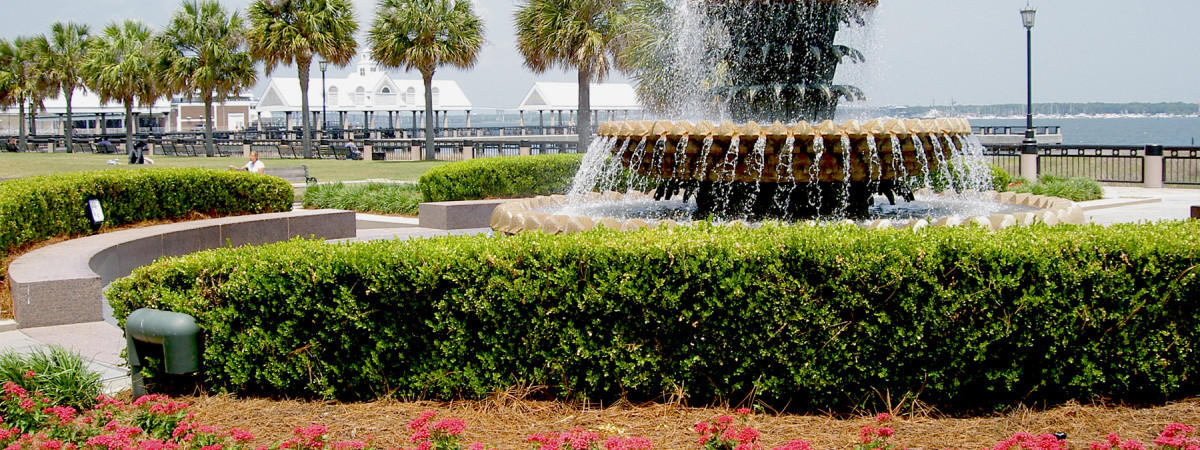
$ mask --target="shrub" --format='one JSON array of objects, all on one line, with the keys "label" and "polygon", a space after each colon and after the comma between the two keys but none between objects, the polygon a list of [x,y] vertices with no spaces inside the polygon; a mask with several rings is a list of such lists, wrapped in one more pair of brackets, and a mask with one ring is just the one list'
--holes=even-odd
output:
[{"label": "shrub", "polygon": [[474,159],[435,166],[420,177],[419,183],[425,202],[467,200],[493,198],[517,198],[566,192],[582,160],[582,154],[557,154],[555,155],[525,156]]},{"label": "shrub", "polygon": [[10,351],[0,353],[0,382],[10,382],[29,392],[37,392],[50,403],[59,406],[68,406],[81,410],[90,409],[101,392],[98,373],[88,371],[82,357],[75,353],[58,346],[52,346],[45,349],[40,349],[27,354],[22,354]]},{"label": "shrub", "polygon": [[421,190],[417,185],[406,183],[360,183],[344,184],[339,182],[331,184],[318,184],[309,186],[305,191],[303,203],[304,207],[344,209],[365,212],[374,212],[388,214],[416,215],[422,198]]},{"label": "shrub", "polygon": [[1066,178],[1045,174],[1040,176],[1038,183],[1029,183],[1021,177],[1011,178],[1009,182],[1002,185],[996,184],[1001,190],[1040,195],[1047,195],[1077,201],[1085,201],[1103,198],[1103,190],[1099,183],[1089,178],[1079,177]]},{"label": "shrub", "polygon": [[527,233],[508,238],[462,237],[339,245],[300,240],[258,247],[213,250],[154,263],[112,283],[107,293],[118,319],[143,306],[195,315],[206,336],[202,377],[212,388],[242,393],[355,399],[382,396],[478,397],[512,385],[546,385],[559,394],[600,399],[644,399],[683,393],[694,401],[749,396],[794,407],[845,408],[881,392],[919,394],[922,401],[949,407],[971,407],[1074,398],[1160,399],[1197,393],[1200,325],[1200,221],[1134,225],[1027,227],[992,232],[974,228],[872,231],[844,225],[742,228],[705,225],[624,233],[602,230],[561,236]]},{"label": "shrub", "polygon": [[[84,204],[88,198],[99,198],[104,214],[103,227],[113,227],[146,221],[179,219],[194,213],[216,216],[285,211],[290,210],[293,194],[291,186],[281,179],[236,171],[201,169],[155,169],[117,170],[68,173],[14,179],[0,183],[0,258],[20,247],[55,237],[81,235],[93,232],[90,221],[85,215]],[[7,265],[0,270],[0,282],[6,281],[7,269]]]}]

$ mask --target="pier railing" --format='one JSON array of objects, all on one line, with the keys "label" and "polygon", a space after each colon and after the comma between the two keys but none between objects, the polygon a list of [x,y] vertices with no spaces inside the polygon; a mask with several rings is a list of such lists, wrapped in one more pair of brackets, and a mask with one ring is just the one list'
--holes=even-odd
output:
[{"label": "pier railing", "polygon": [[1117,145],[1037,145],[1035,154],[1023,153],[1022,146],[986,146],[984,153],[989,162],[997,165],[1013,174],[1020,174],[1028,178],[1031,173],[1037,176],[1046,174],[1063,177],[1083,177],[1106,183],[1141,184],[1150,187],[1161,187],[1167,185],[1200,185],[1200,147],[1184,146],[1161,146],[1153,145],[1139,146]]},{"label": "pier railing", "polygon": [[[997,165],[1010,173],[1028,178],[1046,174],[1064,177],[1084,177],[1107,183],[1136,184],[1152,187],[1174,186],[1200,186],[1200,146],[1159,146],[1038,144],[1035,153],[1026,153],[1021,145],[985,145],[984,154],[989,163]],[[474,138],[439,138],[436,142],[436,160],[455,161],[476,158],[580,152],[575,140],[569,135],[552,134],[531,136],[478,136]],[[345,158],[348,139],[352,134],[366,159],[412,161],[423,159],[423,138],[380,138],[385,134],[358,131],[326,134],[337,138],[321,137],[313,140],[313,158]],[[215,156],[240,156],[257,150],[262,158],[303,158],[301,142],[296,135],[278,131],[223,133],[216,138]],[[134,138],[148,142],[154,155],[181,156],[205,156],[203,137],[200,133],[165,133],[152,135],[139,135]],[[60,136],[30,136],[28,151],[81,152],[107,152],[124,153],[124,135],[111,137],[112,146],[98,146],[82,139],[71,149],[66,148]]]}]

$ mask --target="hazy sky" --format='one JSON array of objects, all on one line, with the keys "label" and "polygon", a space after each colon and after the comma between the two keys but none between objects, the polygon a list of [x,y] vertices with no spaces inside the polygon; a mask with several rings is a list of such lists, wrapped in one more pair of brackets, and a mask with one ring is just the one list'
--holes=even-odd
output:
[{"label": "hazy sky", "polygon": [[[842,66],[840,80],[861,86],[874,105],[946,105],[952,100],[960,104],[1023,103],[1025,96],[1025,33],[1019,14],[1026,0],[881,0],[868,30],[843,31],[841,39],[865,52],[869,62],[853,67]],[[1035,0],[1030,3],[1038,9],[1033,35],[1033,93],[1035,102],[1150,102],[1173,101],[1200,102],[1200,0]],[[479,111],[490,107],[515,108],[534,81],[575,81],[575,74],[555,69],[538,76],[525,69],[513,45],[512,16],[517,0],[474,0],[487,28],[487,43],[474,70],[463,72],[441,68],[434,77],[457,80]],[[110,21],[134,18],[160,28],[180,3],[166,0],[0,0],[4,21],[0,34],[4,38],[47,32],[54,21],[75,21],[88,24],[97,30]],[[369,28],[376,0],[353,0],[362,30]],[[227,6],[244,10],[247,0],[222,0]],[[280,76],[295,76],[293,68],[279,68]],[[416,72],[401,77],[419,78]],[[314,65],[314,78],[321,76]]]}]

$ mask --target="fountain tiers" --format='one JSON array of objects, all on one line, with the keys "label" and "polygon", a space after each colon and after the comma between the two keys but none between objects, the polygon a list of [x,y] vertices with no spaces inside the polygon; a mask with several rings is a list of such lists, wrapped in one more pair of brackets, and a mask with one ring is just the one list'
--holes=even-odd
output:
[{"label": "fountain tiers", "polygon": [[[612,150],[626,168],[650,178],[687,181],[777,183],[844,182],[891,180],[930,173],[939,169],[941,162],[952,158],[950,146],[940,144],[970,134],[971,128],[965,119],[912,120],[872,120],[863,125],[854,120],[838,126],[827,120],[815,126],[803,121],[790,126],[777,122],[765,127],[752,121],[740,126],[727,121],[717,126],[702,121],[694,125],[685,121],[605,122],[598,130],[598,135],[630,141],[628,145],[614,146]],[[894,157],[898,150],[902,158]],[[849,158],[849,170],[844,166]]]}]

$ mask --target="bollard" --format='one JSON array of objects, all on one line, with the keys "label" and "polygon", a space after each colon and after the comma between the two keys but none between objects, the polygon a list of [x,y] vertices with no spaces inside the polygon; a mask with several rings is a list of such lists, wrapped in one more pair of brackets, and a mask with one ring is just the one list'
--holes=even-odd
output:
[{"label": "bollard", "polygon": [[157,354],[161,349],[164,373],[181,374],[199,371],[199,328],[192,316],[180,313],[141,308],[131,313],[126,320],[127,355],[132,371],[133,396],[136,398],[146,394],[140,369],[146,362],[142,360],[148,354]]}]

